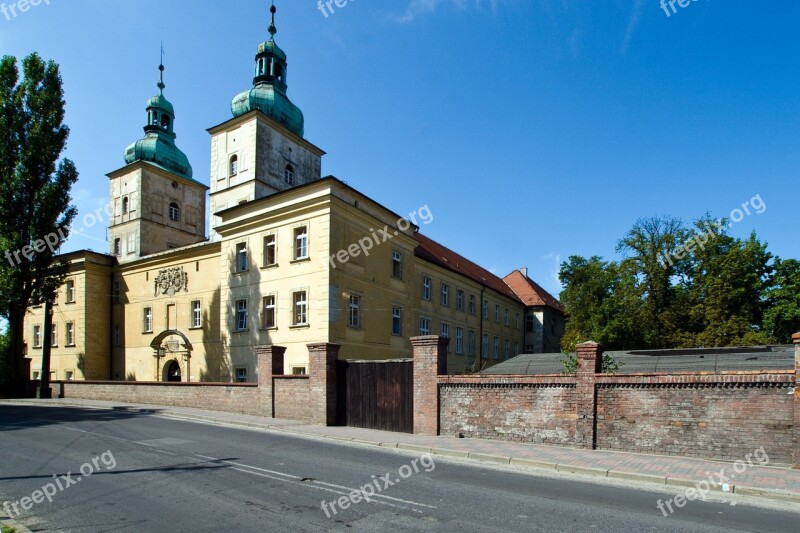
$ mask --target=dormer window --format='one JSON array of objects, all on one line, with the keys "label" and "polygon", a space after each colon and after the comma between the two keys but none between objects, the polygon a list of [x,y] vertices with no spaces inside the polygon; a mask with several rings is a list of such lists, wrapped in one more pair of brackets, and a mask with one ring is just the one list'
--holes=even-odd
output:
[{"label": "dormer window", "polygon": [[232,155],[229,161],[229,176],[232,177],[237,175],[238,173],[238,156],[236,155]]},{"label": "dormer window", "polygon": [[169,204],[169,218],[173,221],[178,221],[179,219],[179,207],[177,203],[173,202]]},{"label": "dormer window", "polygon": [[284,176],[286,185],[294,186],[294,169],[291,165],[287,165],[285,169]]}]

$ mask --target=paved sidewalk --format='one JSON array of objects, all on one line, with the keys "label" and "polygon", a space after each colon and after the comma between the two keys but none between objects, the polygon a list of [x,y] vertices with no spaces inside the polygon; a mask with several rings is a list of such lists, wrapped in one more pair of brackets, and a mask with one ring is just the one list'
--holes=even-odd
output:
[{"label": "paved sidewalk", "polygon": [[[0,408],[5,404],[92,408],[101,409],[121,408],[151,412],[160,416],[288,432],[293,434],[328,438],[362,444],[431,453],[436,455],[579,474],[638,481],[683,488],[675,492],[681,492],[707,480],[719,481],[722,474],[728,481],[727,492],[800,503],[800,471],[786,467],[756,466],[757,459],[741,473],[734,472],[734,463],[680,457],[649,455],[599,450],[589,450],[479,439],[425,436],[349,427],[324,427],[296,421],[178,407],[70,399],[37,400],[0,400]],[[722,486],[712,487],[712,491],[724,491]]]}]

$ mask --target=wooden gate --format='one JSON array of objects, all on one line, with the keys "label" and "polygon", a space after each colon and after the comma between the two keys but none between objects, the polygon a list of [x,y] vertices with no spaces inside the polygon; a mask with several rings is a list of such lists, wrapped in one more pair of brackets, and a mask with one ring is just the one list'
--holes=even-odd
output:
[{"label": "wooden gate", "polygon": [[337,371],[338,381],[337,422],[342,425],[399,432],[413,433],[413,371],[412,360],[375,361],[339,361]]}]

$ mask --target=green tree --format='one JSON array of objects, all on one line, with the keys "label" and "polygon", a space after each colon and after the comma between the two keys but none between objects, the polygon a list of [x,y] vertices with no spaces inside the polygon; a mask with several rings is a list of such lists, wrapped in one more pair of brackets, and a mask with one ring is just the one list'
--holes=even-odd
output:
[{"label": "green tree", "polygon": [[[66,264],[54,261],[57,250],[69,234],[69,227],[77,212],[71,204],[70,189],[79,176],[75,166],[69,159],[60,160],[70,131],[64,124],[64,104],[62,84],[58,66],[52,61],[45,62],[36,52],[22,61],[22,80],[15,57],[5,56],[0,61],[0,196],[4,206],[0,211],[0,243],[4,256],[0,262],[0,314],[9,322],[9,345],[2,385],[13,393],[18,393],[23,379],[23,328],[26,309],[53,297],[66,272]],[[49,237],[51,246],[41,245]]]},{"label": "green tree", "polygon": [[767,245],[760,242],[754,233],[746,240],[732,238],[726,231],[727,221],[715,222],[706,216],[696,222],[694,232],[704,244],[693,249],[691,265],[691,314],[693,341],[690,346],[721,346],[763,344],[770,342],[769,335],[761,329],[766,304],[765,295],[770,282],[772,256],[767,250]]},{"label": "green tree", "polygon": [[800,331],[800,261],[793,259],[782,260],[778,257],[775,261],[773,280],[766,293],[767,303],[767,309],[764,314],[764,329],[776,342],[790,344],[792,335]]}]

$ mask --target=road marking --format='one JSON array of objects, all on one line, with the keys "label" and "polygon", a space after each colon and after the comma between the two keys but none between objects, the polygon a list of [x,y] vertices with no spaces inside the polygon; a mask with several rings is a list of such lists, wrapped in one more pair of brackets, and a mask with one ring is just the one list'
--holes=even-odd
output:
[{"label": "road marking", "polygon": [[[262,468],[227,460],[206,456],[199,454],[194,455],[210,461],[232,465],[235,470],[262,476],[281,481],[288,481],[347,496],[352,492],[361,492],[359,488],[355,488],[315,480],[311,483],[303,482],[301,477],[294,475]],[[426,504],[379,494],[369,496],[371,500],[375,498],[380,498],[410,505],[429,508],[436,509],[437,507]],[[376,503],[383,503],[388,504],[388,502],[376,501]],[[244,470],[245,468],[257,471]]]}]

